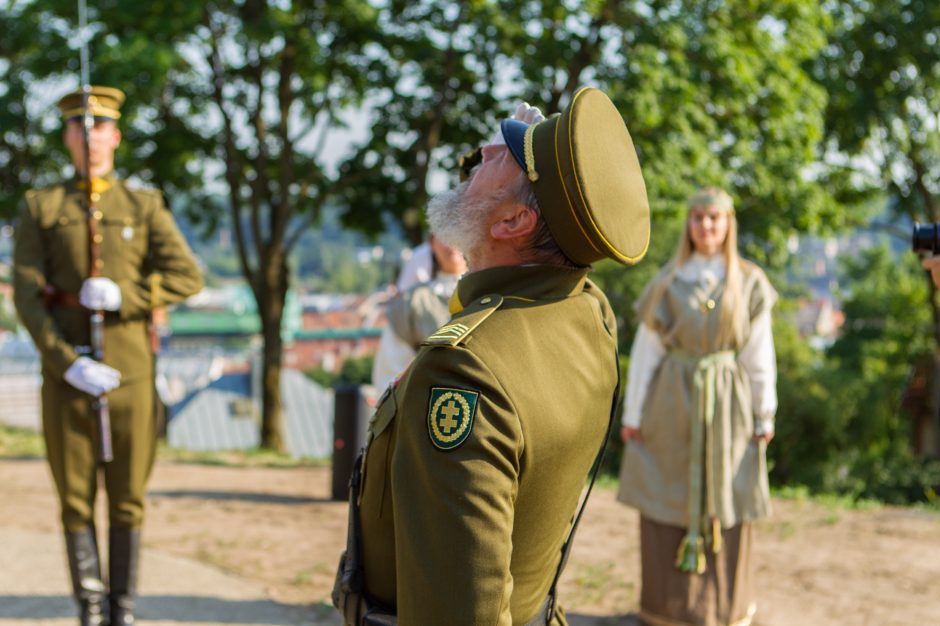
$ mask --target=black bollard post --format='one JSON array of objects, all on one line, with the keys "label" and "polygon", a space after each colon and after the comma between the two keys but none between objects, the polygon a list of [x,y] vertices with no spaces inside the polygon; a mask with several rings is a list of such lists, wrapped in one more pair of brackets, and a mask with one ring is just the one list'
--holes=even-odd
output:
[{"label": "black bollard post", "polygon": [[332,500],[349,500],[349,481],[352,471],[353,464],[360,450],[365,446],[368,421],[371,416],[371,408],[367,400],[365,387],[354,384],[342,384],[334,387],[334,445],[332,461]]}]

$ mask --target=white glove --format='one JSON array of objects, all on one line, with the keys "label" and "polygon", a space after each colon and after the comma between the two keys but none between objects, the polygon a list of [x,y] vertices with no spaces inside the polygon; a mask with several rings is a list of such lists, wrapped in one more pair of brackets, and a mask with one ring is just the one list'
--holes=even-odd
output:
[{"label": "white glove", "polygon": [[122,301],[122,295],[119,286],[109,278],[101,277],[96,277],[85,280],[79,293],[79,300],[81,305],[90,310],[119,311]]},{"label": "white glove", "polygon": [[[525,102],[520,102],[510,119],[514,119],[522,121],[530,125],[536,123],[546,120],[544,116],[538,108],[531,106]],[[501,145],[505,144],[501,129],[498,126],[495,132],[489,143],[491,145]]]},{"label": "white glove", "polygon": [[65,372],[64,379],[75,388],[96,397],[100,396],[118,387],[120,383],[121,373],[117,370],[88,357],[80,356]]}]

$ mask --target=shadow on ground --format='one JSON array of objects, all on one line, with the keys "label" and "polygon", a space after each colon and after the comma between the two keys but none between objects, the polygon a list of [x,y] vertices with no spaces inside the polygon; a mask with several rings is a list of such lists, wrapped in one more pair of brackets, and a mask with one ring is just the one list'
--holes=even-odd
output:
[{"label": "shadow on ground", "polygon": [[[291,626],[301,623],[309,623],[310,617],[322,617],[327,610],[333,611],[324,605],[286,605],[267,600],[231,600],[201,596],[161,595],[148,595],[139,598],[137,614],[140,620],[166,621],[188,623],[261,624],[276,626]],[[0,619],[22,619],[24,624],[41,619],[70,618],[76,616],[77,610],[71,598],[63,596],[22,596],[0,595]]]},{"label": "shadow on ground", "polygon": [[224,501],[240,501],[258,504],[274,504],[297,505],[335,502],[327,498],[319,497],[309,497],[273,494],[254,492],[193,490],[155,490],[148,492],[148,497],[154,499],[191,498],[203,500]]},{"label": "shadow on ground", "polygon": [[640,626],[641,623],[637,614],[632,613],[614,616],[607,616],[585,615],[574,613],[566,614],[569,626]]}]

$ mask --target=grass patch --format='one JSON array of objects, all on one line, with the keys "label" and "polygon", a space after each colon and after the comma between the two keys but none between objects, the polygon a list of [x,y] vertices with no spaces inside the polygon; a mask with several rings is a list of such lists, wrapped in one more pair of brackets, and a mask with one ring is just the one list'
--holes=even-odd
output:
[{"label": "grass patch", "polygon": [[799,502],[808,502],[820,505],[831,510],[859,510],[863,511],[876,510],[885,506],[882,502],[876,500],[860,498],[855,498],[849,495],[832,493],[812,493],[807,487],[800,485],[786,486],[772,488],[772,497]]},{"label": "grass patch", "polygon": [[259,449],[214,451],[196,451],[171,448],[162,442],[158,451],[158,458],[164,461],[226,467],[256,467],[279,468],[314,467],[326,467],[330,465],[330,459],[293,458],[289,454],[268,450]]},{"label": "grass patch", "polygon": [[595,488],[606,490],[616,490],[619,483],[619,477],[615,475],[603,473],[600,473],[597,477],[595,483]]},{"label": "grass patch", "polygon": [[45,446],[41,434],[30,430],[4,426],[0,426],[0,458],[32,458],[45,456]]},{"label": "grass patch", "polygon": [[[283,468],[306,467],[326,467],[330,465],[330,459],[294,458],[287,454],[268,450],[204,451],[193,451],[170,448],[162,441],[159,446],[158,459],[171,462],[232,467],[260,467]],[[0,458],[44,458],[46,453],[42,434],[30,430],[0,425]]]}]

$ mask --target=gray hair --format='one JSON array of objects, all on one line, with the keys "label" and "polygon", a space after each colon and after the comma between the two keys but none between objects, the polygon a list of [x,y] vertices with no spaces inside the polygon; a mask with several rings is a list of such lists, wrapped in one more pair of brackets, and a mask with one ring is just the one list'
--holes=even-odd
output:
[{"label": "gray hair", "polygon": [[533,210],[538,217],[536,227],[523,252],[527,262],[559,266],[569,268],[578,268],[582,267],[570,259],[561,249],[551,232],[542,214],[535,191],[534,187],[525,176],[521,176],[512,196],[515,201]]}]

